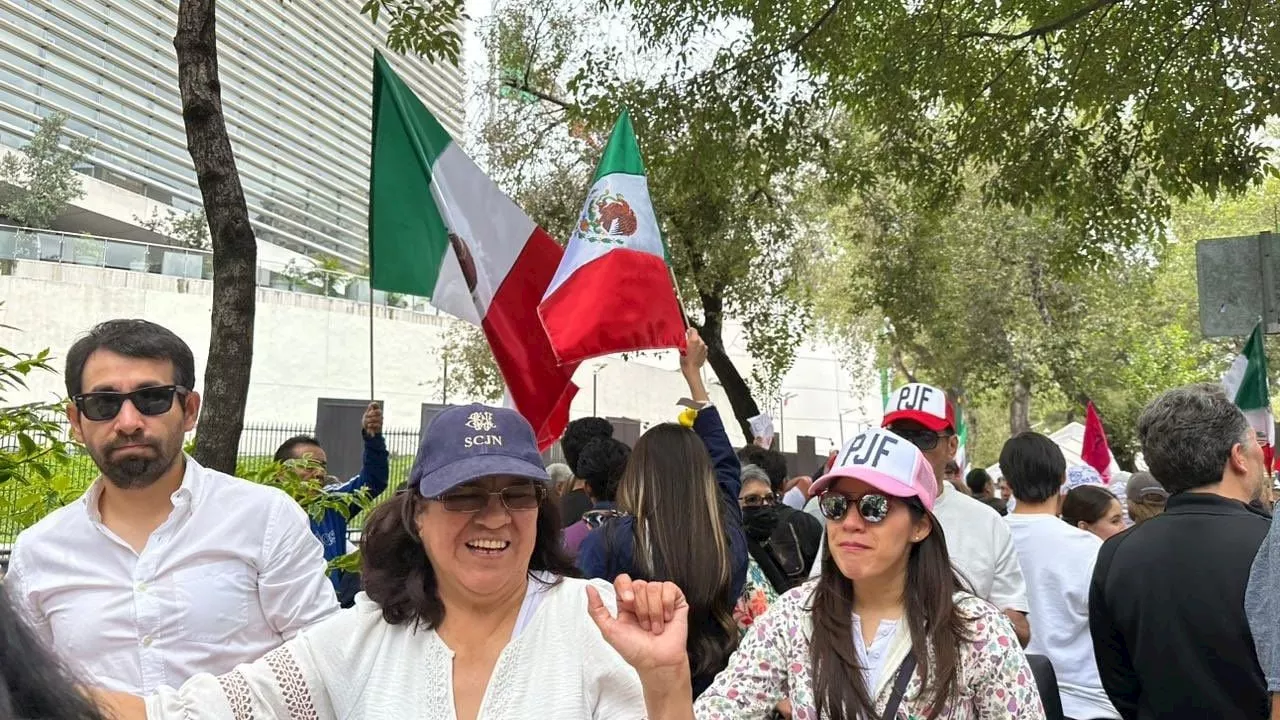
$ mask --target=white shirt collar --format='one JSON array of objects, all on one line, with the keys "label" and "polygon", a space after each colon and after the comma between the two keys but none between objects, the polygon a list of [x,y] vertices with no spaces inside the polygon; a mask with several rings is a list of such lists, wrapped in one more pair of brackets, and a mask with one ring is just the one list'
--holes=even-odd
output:
[{"label": "white shirt collar", "polygon": [[[200,496],[203,483],[204,468],[188,455],[183,454],[185,464],[183,478],[179,488],[171,496],[171,500],[175,507],[184,507],[193,504]],[[105,483],[110,482],[101,473],[84,494],[81,501],[90,520],[95,523],[101,523],[101,515],[99,502]]]}]

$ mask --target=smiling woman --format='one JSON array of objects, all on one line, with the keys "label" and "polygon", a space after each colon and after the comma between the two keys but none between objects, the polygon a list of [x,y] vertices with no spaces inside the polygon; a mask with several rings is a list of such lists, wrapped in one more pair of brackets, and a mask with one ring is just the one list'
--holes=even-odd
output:
[{"label": "smiling woman", "polygon": [[[614,606],[613,588],[605,582],[572,579],[573,567],[561,549],[559,515],[547,492],[548,477],[542,465],[532,427],[514,411],[475,405],[445,409],[428,427],[405,489],[373,512],[366,525],[362,548],[366,591],[351,609],[315,626],[258,661],[221,676],[199,675],[176,690],[165,689],[145,701],[146,718],[246,720],[253,717],[310,717],[324,720],[402,717],[447,720],[499,719],[545,715],[553,707],[556,718],[640,719],[645,713],[638,675],[606,644],[587,614],[586,586],[593,584],[608,605]],[[108,698],[119,718],[143,717],[143,703],[117,696]]]}]

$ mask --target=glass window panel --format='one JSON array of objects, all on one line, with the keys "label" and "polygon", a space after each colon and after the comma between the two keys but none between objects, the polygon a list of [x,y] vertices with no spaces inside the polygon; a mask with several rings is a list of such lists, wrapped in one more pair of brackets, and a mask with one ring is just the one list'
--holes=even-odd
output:
[{"label": "glass window panel", "polygon": [[15,251],[17,230],[10,228],[6,228],[0,227],[0,258],[5,259],[10,259],[15,257]]},{"label": "glass window panel", "polygon": [[81,265],[102,266],[105,258],[105,241],[89,238],[63,237],[62,242],[62,261]]},{"label": "glass window panel", "polygon": [[108,241],[105,244],[105,252],[104,263],[106,267],[144,272],[148,269],[147,254],[147,246]]}]

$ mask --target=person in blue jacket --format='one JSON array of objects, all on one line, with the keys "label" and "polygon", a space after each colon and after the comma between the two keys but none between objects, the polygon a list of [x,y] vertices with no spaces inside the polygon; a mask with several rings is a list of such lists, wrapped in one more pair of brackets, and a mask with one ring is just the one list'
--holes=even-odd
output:
[{"label": "person in blue jacket", "polygon": [[576,562],[586,577],[612,581],[624,573],[636,579],[671,581],[683,590],[690,608],[688,646],[695,697],[708,687],[736,647],[739,634],[731,612],[743,590],[748,564],[748,551],[738,499],[741,482],[739,461],[716,408],[711,404],[701,374],[708,349],[695,330],[688,331],[688,348],[680,364],[692,397],[679,423],[656,425],[637,441],[617,489],[618,516],[607,520],[583,539]]},{"label": "person in blue jacket", "polygon": [[[299,435],[286,440],[275,453],[274,459],[278,462],[308,458],[312,464],[303,473],[313,475],[316,480],[326,482],[324,491],[337,494],[353,493],[365,488],[371,497],[377,497],[387,489],[389,474],[389,455],[382,432],[383,418],[381,409],[377,403],[370,403],[362,418],[362,433],[364,440],[362,467],[359,474],[344,482],[326,474],[327,455],[313,436]],[[319,520],[311,519],[311,529],[323,546],[325,560],[329,561],[347,554],[348,519],[336,510],[328,510]],[[350,607],[360,589],[359,574],[334,570],[329,574],[342,607]],[[359,512],[353,504],[351,512]]]}]

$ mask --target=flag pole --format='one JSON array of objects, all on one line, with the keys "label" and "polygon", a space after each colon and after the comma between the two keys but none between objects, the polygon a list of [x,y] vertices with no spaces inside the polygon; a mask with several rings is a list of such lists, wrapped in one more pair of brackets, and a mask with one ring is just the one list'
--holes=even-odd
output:
[{"label": "flag pole", "polygon": [[680,309],[680,313],[686,332],[690,327],[690,322],[686,310],[686,306],[677,280],[672,266],[668,263],[667,266],[669,275]]},{"label": "flag pole", "polygon": [[374,387],[374,293],[371,276],[369,279],[369,352],[370,362],[369,371],[370,393],[370,403],[374,402],[376,398]]}]

